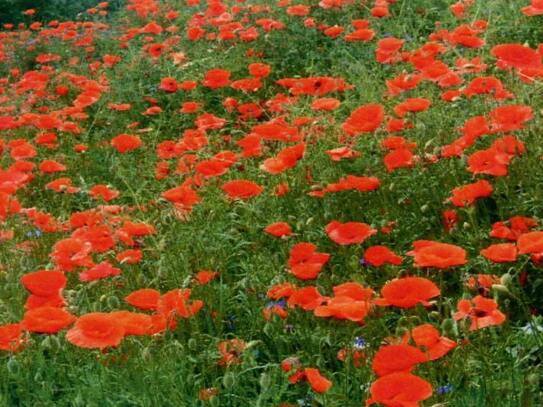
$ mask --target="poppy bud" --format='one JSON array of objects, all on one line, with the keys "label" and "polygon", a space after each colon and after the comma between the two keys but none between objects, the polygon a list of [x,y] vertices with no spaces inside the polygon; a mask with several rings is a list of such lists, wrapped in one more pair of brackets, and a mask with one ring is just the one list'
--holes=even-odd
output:
[{"label": "poppy bud", "polygon": [[438,321],[441,319],[441,315],[440,313],[436,311],[433,311],[428,314],[428,315],[431,320]]},{"label": "poppy bud", "polygon": [[391,193],[395,188],[395,184],[394,183],[390,183],[389,188],[388,188]]},{"label": "poppy bud", "polygon": [[420,208],[420,210],[422,213],[426,213],[428,211],[429,207],[427,204],[422,205]]},{"label": "poppy bud", "polygon": [[410,326],[410,322],[408,318],[404,317],[402,317],[398,320],[397,325],[400,327],[408,327]]},{"label": "poppy bud", "polygon": [[224,376],[223,377],[223,384],[225,388],[232,388],[236,383],[236,379],[235,375],[231,372],[226,372]]},{"label": "poppy bud", "polygon": [[53,337],[50,335],[48,335],[41,341],[40,346],[45,349],[52,349],[51,338]]},{"label": "poppy bud", "polygon": [[189,349],[195,351],[198,347],[196,340],[194,338],[190,338],[187,343]]},{"label": "poppy bud", "polygon": [[395,332],[398,337],[402,337],[407,334],[408,334],[410,330],[406,327],[397,327]]},{"label": "poppy bud", "polygon": [[505,286],[509,286],[510,285],[512,281],[512,276],[508,273],[504,273],[500,278],[500,283]]},{"label": "poppy bud", "polygon": [[414,315],[409,317],[408,316],[408,321],[409,319],[411,325],[418,325],[422,323],[421,319],[418,316]]},{"label": "poppy bud", "polygon": [[536,386],[538,386],[540,381],[541,380],[539,375],[536,373],[530,373],[526,378],[526,382],[531,385]]},{"label": "poppy bud", "polygon": [[500,284],[493,284],[492,287],[492,289],[502,294],[504,294],[509,295],[510,293],[509,289],[504,285]]},{"label": "poppy bud", "polygon": [[270,375],[267,373],[265,372],[261,374],[259,381],[259,383],[263,391],[271,387],[272,383],[272,379]]},{"label": "poppy bud", "polygon": [[141,356],[144,361],[150,361],[152,357],[149,348],[144,348],[141,353]]},{"label": "poppy bud", "polygon": [[464,222],[462,226],[464,230],[465,229],[466,230],[471,228],[471,227],[470,223],[466,222]]},{"label": "poppy bud", "polygon": [[15,376],[19,373],[20,369],[20,365],[18,361],[14,358],[10,358],[6,365],[9,373]]},{"label": "poppy bud", "polygon": [[119,309],[120,307],[120,300],[115,296],[111,296],[107,298],[107,302],[108,306],[112,309]]},{"label": "poppy bud", "polygon": [[455,323],[451,318],[448,318],[444,319],[441,325],[442,330],[445,335],[455,335]]},{"label": "poppy bud", "polygon": [[58,336],[48,335],[41,343],[40,345],[45,349],[52,350],[50,351],[55,351],[60,350],[61,346]]},{"label": "poppy bud", "polygon": [[73,400],[73,405],[78,407],[81,406],[85,406],[86,404],[86,403],[81,395],[82,394],[77,394],[77,395]]}]

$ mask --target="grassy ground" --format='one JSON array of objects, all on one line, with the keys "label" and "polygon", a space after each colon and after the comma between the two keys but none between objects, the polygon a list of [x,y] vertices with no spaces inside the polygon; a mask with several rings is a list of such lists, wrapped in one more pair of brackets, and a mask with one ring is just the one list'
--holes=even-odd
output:
[{"label": "grassy ground", "polygon": [[[284,30],[262,31],[256,41],[187,40],[185,32],[191,17],[206,10],[206,4],[190,7],[183,1],[161,1],[159,13],[142,17],[127,9],[108,16],[87,13],[85,19],[109,24],[105,27],[86,28],[94,49],[89,50],[70,41],[39,34],[45,30],[2,30],[5,60],[0,62],[0,78],[7,78],[0,87],[8,97],[0,106],[15,105],[13,113],[6,109],[0,116],[59,109],[69,106],[80,91],[64,77],[66,72],[99,81],[104,87],[98,100],[83,109],[89,117],[74,120],[82,130],[78,135],[52,128],[58,135],[58,149],[37,148],[39,155],[26,161],[56,160],[67,166],[66,172],[45,175],[34,169],[34,179],[15,193],[23,208],[36,208],[63,223],[73,214],[103,205],[87,193],[94,184],[108,184],[121,194],[109,203],[121,206],[127,219],[152,225],[157,233],[137,240],[144,258],[136,265],[118,264],[123,274],[87,283],[78,280],[78,271],[69,273],[64,295],[70,312],[78,316],[97,311],[136,310],[123,301],[129,293],[145,287],[161,291],[192,287],[192,298],[203,300],[204,308],[189,319],[180,319],[177,328],[155,335],[126,337],[120,345],[104,351],[81,349],[66,341],[64,330],[52,335],[28,333],[22,350],[0,353],[0,405],[13,406],[278,406],[285,402],[292,405],[346,407],[363,405],[375,376],[370,362],[387,337],[398,336],[421,323],[431,323],[459,345],[444,358],[417,366],[415,373],[433,385],[433,395],[426,405],[467,406],[537,406],[543,404],[541,319],[543,279],[541,265],[524,255],[509,263],[494,263],[479,255],[480,250],[500,241],[488,237],[493,223],[518,215],[543,220],[541,120],[543,77],[527,85],[514,72],[499,70],[489,51],[497,44],[520,42],[535,49],[543,41],[542,16],[526,17],[520,11],[526,0],[476,0],[461,21],[450,12],[451,1],[402,0],[390,5],[390,18],[371,18],[372,2],[359,2],[334,9],[322,9],[316,1],[306,1],[316,22],[349,28],[353,19],[369,19],[377,37],[369,42],[348,42],[304,25],[304,17],[291,16],[274,2],[259,3],[270,7],[269,13],[242,12],[232,18],[249,28],[261,17],[284,22]],[[338,98],[342,105],[334,112],[315,112],[310,107],[315,97],[303,95],[282,113],[288,122],[307,115],[317,120],[301,127],[307,147],[303,158],[294,168],[273,176],[258,167],[288,144],[266,141],[263,157],[240,159],[224,176],[208,179],[198,191],[203,200],[183,219],[161,195],[193,174],[174,174],[179,156],[168,160],[173,173],[164,180],[155,179],[156,147],[165,140],[178,140],[202,111],[227,119],[222,129],[206,131],[210,144],[196,153],[200,161],[224,150],[241,151],[235,142],[250,132],[252,126],[280,115],[266,108],[266,101],[287,90],[274,82],[282,77],[339,76],[354,89],[325,95]],[[392,36],[405,39],[404,50],[413,51],[427,42],[437,23],[446,30],[478,20],[488,21],[488,28],[479,35],[486,43],[481,48],[451,47],[439,59],[452,68],[456,59],[480,57],[489,65],[487,72],[464,75],[465,85],[476,76],[496,76],[515,97],[504,102],[482,94],[448,103],[439,98],[444,89],[429,81],[397,97],[386,95],[386,80],[413,69],[407,62],[384,66],[374,59],[377,40]],[[408,309],[376,307],[363,324],[319,317],[298,308],[288,310],[288,318],[264,318],[262,312],[271,301],[265,294],[272,285],[288,281],[301,286],[315,285],[327,296],[334,286],[352,280],[379,291],[388,280],[406,275],[421,275],[437,283],[442,291],[434,306]],[[535,115],[523,129],[511,132],[526,145],[526,153],[512,160],[506,177],[475,176],[466,170],[466,156],[487,147],[503,134],[480,138],[461,158],[441,158],[430,165],[424,155],[439,155],[441,147],[458,138],[458,130],[470,116],[485,115],[502,104],[530,105]],[[6,217],[0,229],[14,231],[14,237],[0,242],[0,324],[21,321],[28,293],[20,283],[22,274],[55,267],[49,255],[55,243],[70,236],[73,230],[46,231],[22,213]],[[357,159],[332,162],[324,151],[343,146],[341,125],[355,108],[368,103],[381,103],[390,117],[395,106],[409,96],[432,100],[431,109],[407,117],[415,125],[401,134],[417,144],[418,161],[413,167],[387,172],[381,140],[388,135],[384,129],[352,139],[352,148],[363,153]],[[402,266],[364,267],[359,263],[365,248],[382,243],[403,256],[419,238],[459,245],[468,252],[468,264],[446,270],[420,269],[406,255]],[[463,323],[451,321],[458,299],[476,296],[463,282],[477,274],[509,275],[506,291],[488,291],[508,318],[503,325],[469,332]],[[251,94],[227,87],[215,90],[199,85],[194,91],[167,93],[158,88],[163,77],[173,77],[178,81],[201,81],[206,71],[215,67],[230,70],[232,79],[246,78],[248,63],[263,62],[272,68],[261,89]],[[315,281],[300,281],[288,272],[289,249],[297,242],[310,242],[332,257]],[[379,233],[361,245],[340,246],[329,239],[323,227],[333,220],[365,222],[378,230],[394,222],[392,233]],[[306,366],[316,367],[334,384],[328,392],[319,395],[306,384],[290,384],[279,363],[294,355]],[[47,72],[51,79],[44,94],[52,96],[56,85],[67,84],[69,94],[55,99],[38,94],[36,103],[28,103],[31,92],[17,92],[15,70]],[[372,192],[345,191],[316,198],[307,194],[348,174],[379,177],[382,187]],[[125,42],[121,36],[152,21],[180,30],[151,36],[150,43],[161,43],[178,35],[180,40],[159,58],[151,58],[144,49],[146,34]],[[456,208],[447,201],[453,188],[485,178],[495,187],[492,195],[466,208]],[[246,201],[227,199],[220,188],[227,180],[250,179],[265,188],[263,193]],[[219,342],[237,337],[249,343],[238,364],[219,366]],[[241,120],[221,105],[227,96],[263,107],[261,119]],[[360,367],[337,359],[338,350],[351,347],[357,336],[366,340],[366,358]],[[111,138],[122,133],[139,134],[144,145],[123,155],[109,145]],[[27,126],[0,132],[5,145],[14,139],[32,140],[43,130]],[[267,225],[281,220],[290,223],[296,235],[279,240],[262,232]],[[60,176],[70,178],[81,191],[73,194],[52,192],[45,185]],[[459,220],[450,234],[443,229],[442,210],[457,209]],[[193,284],[199,270],[217,270],[220,276],[206,285]],[[117,240],[115,248],[93,256],[96,263],[110,259],[127,246]],[[185,101],[196,101],[204,105],[198,114],[182,114],[177,111]],[[107,53],[122,56],[113,68],[92,66]],[[156,115],[141,115],[151,104],[145,98],[155,98],[163,113]],[[61,61],[39,64],[35,58],[44,53],[61,55]],[[271,193],[281,182],[288,182],[291,192],[278,198]],[[0,161],[4,170],[15,163],[7,146]],[[108,108],[109,103],[131,103],[130,111],[116,112]],[[182,51],[187,59],[176,66],[167,54]],[[200,390],[216,387],[218,395],[204,402]],[[180,13],[170,22],[164,16],[169,9]],[[85,153],[74,153],[77,143],[89,146]],[[77,38],[85,38],[85,28],[76,28]],[[525,272],[529,283],[521,285],[518,277]],[[253,5],[226,1],[227,7]],[[70,57],[80,58],[76,64],[68,64]]]}]

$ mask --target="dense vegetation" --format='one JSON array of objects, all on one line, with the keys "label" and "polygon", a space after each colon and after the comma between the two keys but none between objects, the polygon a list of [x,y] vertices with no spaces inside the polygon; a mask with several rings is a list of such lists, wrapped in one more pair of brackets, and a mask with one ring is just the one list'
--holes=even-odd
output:
[{"label": "dense vegetation", "polygon": [[543,404],[543,143],[543,1],[532,0],[393,0],[235,0],[21,1],[0,0],[0,335],[0,406],[359,406],[372,403],[393,407],[438,406],[539,406]]}]

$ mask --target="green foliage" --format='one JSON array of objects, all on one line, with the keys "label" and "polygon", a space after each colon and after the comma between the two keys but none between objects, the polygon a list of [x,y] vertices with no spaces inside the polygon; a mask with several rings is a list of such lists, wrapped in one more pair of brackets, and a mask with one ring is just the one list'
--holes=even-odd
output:
[{"label": "green foliage", "polygon": [[[474,181],[463,158],[443,159],[432,165],[424,160],[458,137],[458,130],[469,117],[484,115],[502,103],[482,95],[446,103],[440,99],[442,90],[433,83],[424,83],[404,97],[426,97],[433,101],[432,109],[408,117],[414,126],[402,135],[416,143],[419,160],[412,168],[387,172],[383,164],[382,131],[347,140],[362,157],[333,163],[324,151],[342,146],[339,126],[355,108],[369,102],[383,103],[389,113],[400,100],[386,96],[385,81],[404,69],[375,62],[375,43],[349,43],[303,27],[303,20],[278,9],[275,16],[285,23],[285,29],[263,34],[257,42],[186,41],[184,31],[192,14],[205,9],[187,7],[184,0],[163,1],[182,16],[174,22],[156,19],[164,26],[176,24],[183,42],[172,50],[187,53],[187,62],[175,66],[167,55],[153,61],[146,55],[144,35],[134,37],[127,48],[121,48],[119,38],[128,27],[140,27],[149,22],[121,10],[111,17],[112,28],[96,34],[91,52],[56,39],[9,51],[10,63],[0,63],[0,76],[9,76],[9,69],[39,70],[38,54],[59,54],[63,60],[48,64],[58,70],[94,79],[107,77],[107,89],[98,102],[84,109],[90,118],[81,120],[82,134],[60,133],[58,150],[39,147],[39,159],[59,159],[68,169],[60,174],[40,174],[17,196],[24,208],[35,207],[66,223],[74,212],[94,209],[101,203],[87,193],[92,186],[105,183],[122,193],[110,203],[123,206],[130,220],[152,224],[159,233],[136,241],[144,255],[141,264],[121,264],[122,275],[86,284],[78,281],[78,270],[67,274],[70,283],[64,293],[71,312],[78,316],[92,311],[135,310],[123,301],[132,291],[149,286],[163,292],[191,286],[193,297],[203,300],[206,306],[193,318],[180,320],[176,329],[150,337],[126,337],[118,348],[101,351],[77,348],[65,339],[65,332],[53,335],[30,334],[20,353],[0,352],[0,406],[75,406],[276,407],[283,402],[314,407],[360,407],[368,397],[369,386],[375,378],[370,361],[386,338],[397,337],[421,323],[431,323],[460,345],[445,358],[418,366],[415,372],[435,387],[428,405],[459,407],[535,407],[543,405],[542,318],[531,315],[543,312],[543,275],[541,266],[530,261],[527,255],[515,263],[491,263],[478,253],[494,241],[487,236],[493,223],[517,215],[543,219],[541,116],[543,101],[542,84],[522,84],[513,73],[490,68],[488,74],[497,76],[516,97],[513,102],[531,105],[537,117],[525,129],[514,133],[528,146],[525,154],[512,160],[507,178],[494,178],[494,195],[458,212],[460,221],[451,233],[443,232],[442,211],[453,188]],[[171,160],[172,176],[159,182],[154,175],[157,145],[166,140],[178,140],[185,129],[193,129],[195,116],[205,111],[228,120],[224,129],[209,132],[210,145],[197,153],[199,161],[225,150],[241,151],[235,144],[258,120],[243,121],[221,104],[228,97],[259,104],[287,90],[273,83],[279,78],[313,76],[340,76],[355,89],[336,95],[343,105],[333,113],[312,111],[312,98],[303,96],[283,113],[289,122],[303,116],[315,117],[319,122],[302,127],[308,139],[306,157],[287,173],[271,176],[258,169],[263,159],[275,155],[283,146],[273,142],[264,142],[264,157],[240,160],[222,179],[210,179],[200,191],[203,201],[184,219],[159,195],[185,181],[185,174],[173,173],[178,160]],[[323,295],[332,295],[332,287],[350,280],[378,290],[389,280],[404,275],[420,275],[439,283],[442,292],[431,312],[421,306],[413,309],[379,308],[362,325],[349,321],[315,317],[311,312],[292,308],[286,321],[274,316],[267,321],[261,313],[271,303],[265,294],[272,284],[288,281],[301,285],[316,285]],[[0,325],[21,320],[27,295],[19,280],[23,274],[53,266],[50,254],[52,246],[71,232],[41,233],[23,217],[10,217],[1,228],[16,230],[14,239],[0,242]],[[518,13],[525,0],[477,0],[470,17],[489,20],[485,50],[458,48],[442,58],[451,67],[457,57],[482,57],[485,63],[492,64],[487,47],[510,40],[527,41],[534,47],[542,41],[541,19],[528,20]],[[403,0],[393,4],[391,19],[371,19],[377,35],[403,37],[410,52],[423,44],[438,22],[449,30],[460,24],[448,11],[449,0]],[[407,255],[402,266],[361,267],[360,259],[368,245],[383,244],[404,255],[416,239],[433,239],[461,245],[469,254],[469,264],[449,271],[417,269]],[[471,333],[465,323],[452,320],[459,299],[477,295],[465,285],[466,278],[479,274],[505,275],[502,286],[487,292],[507,315],[506,324]],[[247,77],[247,63],[264,62],[274,67],[265,87],[250,95],[227,87],[216,92],[201,86],[190,92],[164,93],[158,88],[162,78],[172,76],[178,81],[200,81],[207,69],[220,68],[231,70],[233,80]],[[34,21],[20,13],[28,8],[38,8],[37,20],[72,19],[98,1],[42,0],[0,0],[0,22]],[[333,254],[317,281],[301,282],[286,271],[290,247],[301,241],[316,243],[319,251]],[[327,237],[323,226],[333,220],[366,222],[378,230],[395,221],[391,234],[380,233],[365,245],[338,246]],[[304,383],[291,386],[279,363],[289,356],[298,356],[305,366],[317,366],[334,384],[328,394],[318,395]],[[318,199],[307,194],[348,174],[379,176],[382,188],[372,193],[342,192]],[[224,180],[250,178],[266,188],[263,194],[246,202],[227,200],[220,188]],[[353,19],[368,17],[368,9],[357,2],[340,10],[314,10],[312,15],[320,22],[348,27]],[[220,366],[219,342],[239,337],[251,345],[241,354],[239,365]],[[70,85],[68,95],[38,101],[35,107],[53,110],[69,105],[80,91],[63,76],[49,86]],[[138,131],[144,147],[121,155],[108,144],[114,135]],[[351,347],[361,337],[366,340],[365,357],[357,368],[350,355],[345,362],[337,359],[339,349]],[[276,239],[262,233],[266,225],[286,220],[296,233],[288,239]],[[45,185],[59,176],[70,178],[81,191],[73,194],[52,192]],[[101,60],[106,53],[123,56],[116,66],[93,71],[88,63]],[[198,270],[220,271],[219,278],[202,287],[193,283]],[[204,105],[198,114],[179,114],[179,106],[189,100]],[[14,130],[6,140],[26,138],[33,142],[37,130]],[[291,190],[285,197],[274,197],[270,191],[287,180]],[[152,97],[163,110],[158,116],[143,115]],[[220,394],[206,402],[199,399],[201,390],[215,387]],[[113,112],[109,103],[131,103],[129,112]],[[1,169],[14,164],[7,149],[0,157]],[[494,135],[476,140],[476,149],[488,148]],[[74,147],[83,142],[89,150],[75,155]],[[112,251],[97,256],[99,260],[115,258]],[[262,59],[247,56],[249,49],[263,54]],[[122,5],[120,1],[110,1],[110,11]],[[78,57],[79,64],[67,65],[69,57]],[[527,272],[529,285],[518,282]],[[163,41],[169,34],[162,34],[152,41]],[[266,111],[262,121],[274,116]]]},{"label": "green foliage", "polygon": [[[22,22],[27,23],[30,21],[49,21],[54,20],[67,21],[76,19],[86,10],[95,6],[99,2],[96,0],[0,0],[0,24],[9,23],[18,23]],[[118,9],[122,5],[123,0],[111,0],[109,9],[110,11]],[[37,12],[34,18],[23,15],[23,11],[36,8]]]}]

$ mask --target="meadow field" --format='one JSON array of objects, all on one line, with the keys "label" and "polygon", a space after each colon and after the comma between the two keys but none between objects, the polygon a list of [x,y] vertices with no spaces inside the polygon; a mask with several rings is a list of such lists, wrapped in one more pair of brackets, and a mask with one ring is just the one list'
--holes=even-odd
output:
[{"label": "meadow field", "polygon": [[387,406],[392,407],[537,407],[543,404],[543,0],[137,0],[51,2],[0,0],[0,406],[163,407],[317,407]]}]

